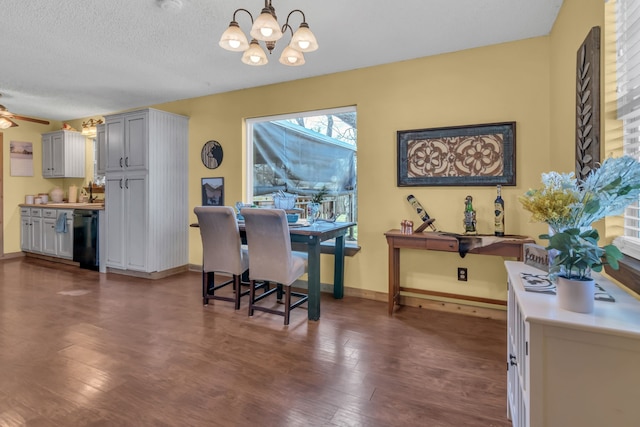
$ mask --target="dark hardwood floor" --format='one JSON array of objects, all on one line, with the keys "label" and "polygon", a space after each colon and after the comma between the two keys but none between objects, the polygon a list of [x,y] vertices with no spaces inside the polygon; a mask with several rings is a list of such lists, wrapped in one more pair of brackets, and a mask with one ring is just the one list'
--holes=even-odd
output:
[{"label": "dark hardwood floor", "polygon": [[282,317],[258,312],[249,319],[244,298],[241,311],[234,311],[232,303],[212,300],[206,308],[201,305],[200,273],[189,272],[154,281],[111,274],[107,275],[43,261],[18,258],[0,262],[0,426],[457,426],[510,426],[506,416],[506,324],[500,321],[405,307],[389,318],[385,303],[349,297],[339,300],[323,293],[321,321],[308,323],[306,309],[292,310],[290,326],[284,327]]}]

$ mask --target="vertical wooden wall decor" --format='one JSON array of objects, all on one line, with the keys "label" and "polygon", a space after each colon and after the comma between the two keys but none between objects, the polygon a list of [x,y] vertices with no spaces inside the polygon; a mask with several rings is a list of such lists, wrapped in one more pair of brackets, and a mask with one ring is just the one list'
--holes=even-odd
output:
[{"label": "vertical wooden wall decor", "polygon": [[576,177],[583,180],[596,166],[600,159],[600,27],[596,26],[592,28],[577,53],[576,100]]}]

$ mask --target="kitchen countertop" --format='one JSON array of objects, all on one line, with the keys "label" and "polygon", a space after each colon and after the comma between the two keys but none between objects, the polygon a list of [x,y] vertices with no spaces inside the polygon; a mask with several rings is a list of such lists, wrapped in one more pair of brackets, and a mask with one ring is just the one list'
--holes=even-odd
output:
[{"label": "kitchen countertop", "polygon": [[46,208],[79,209],[104,210],[104,203],[68,203],[57,203],[35,204],[21,204],[18,206],[23,207]]}]

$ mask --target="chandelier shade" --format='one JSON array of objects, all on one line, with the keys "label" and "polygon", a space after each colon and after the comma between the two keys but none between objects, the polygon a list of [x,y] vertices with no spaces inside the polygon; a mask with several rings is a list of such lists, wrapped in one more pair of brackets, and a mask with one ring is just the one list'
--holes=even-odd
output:
[{"label": "chandelier shade", "polygon": [[269,7],[265,7],[253,24],[250,33],[251,36],[255,39],[263,41],[276,41],[283,37],[283,33],[276,19],[275,12],[269,1]]},{"label": "chandelier shade", "polygon": [[305,22],[303,22],[295,33],[294,33],[291,41],[291,45],[295,46],[296,49],[302,52],[310,52],[314,51],[318,49],[318,45],[316,39],[314,35],[309,28],[308,24]]},{"label": "chandelier shade", "polygon": [[299,51],[289,45],[283,51],[280,57],[279,62],[285,65],[290,66],[299,66],[304,64],[305,60],[303,54]]},{"label": "chandelier shade", "polygon": [[[289,44],[283,51],[278,62],[288,66],[299,66],[305,63],[303,52],[311,52],[318,49],[318,44],[316,38],[309,28],[304,13],[297,8],[288,13],[285,23],[281,27],[278,22],[276,14],[272,4],[272,0],[265,0],[265,5],[257,19],[253,20],[253,15],[246,9],[241,8],[234,11],[232,21],[222,35],[219,41],[219,46],[226,50],[237,52],[244,52],[241,59],[243,63],[254,66],[268,64],[267,56],[260,42],[263,42],[270,55],[276,46],[276,41],[280,40],[288,28],[291,34],[291,40]],[[251,18],[252,26],[250,30],[251,42],[249,43],[245,34],[236,20],[237,12],[246,12]],[[302,15],[302,21],[298,29],[294,33],[289,21],[292,15],[297,12]]]},{"label": "chandelier shade", "polygon": [[223,48],[230,51],[239,52],[243,52],[249,48],[249,43],[246,36],[242,31],[236,21],[232,21],[227,29],[223,34],[218,44]]},{"label": "chandelier shade", "polygon": [[264,65],[268,63],[267,57],[264,51],[256,39],[253,39],[250,44],[249,48],[244,52],[241,60],[244,64],[255,66]]}]

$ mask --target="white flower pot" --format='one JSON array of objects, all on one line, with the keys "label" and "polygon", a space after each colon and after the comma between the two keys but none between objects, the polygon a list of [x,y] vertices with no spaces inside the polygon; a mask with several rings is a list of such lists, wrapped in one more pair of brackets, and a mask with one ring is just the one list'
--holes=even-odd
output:
[{"label": "white flower pot", "polygon": [[592,313],[594,306],[595,284],[595,280],[591,279],[587,280],[580,280],[568,279],[564,277],[558,276],[556,280],[556,285],[558,306],[563,309],[580,313]]}]

